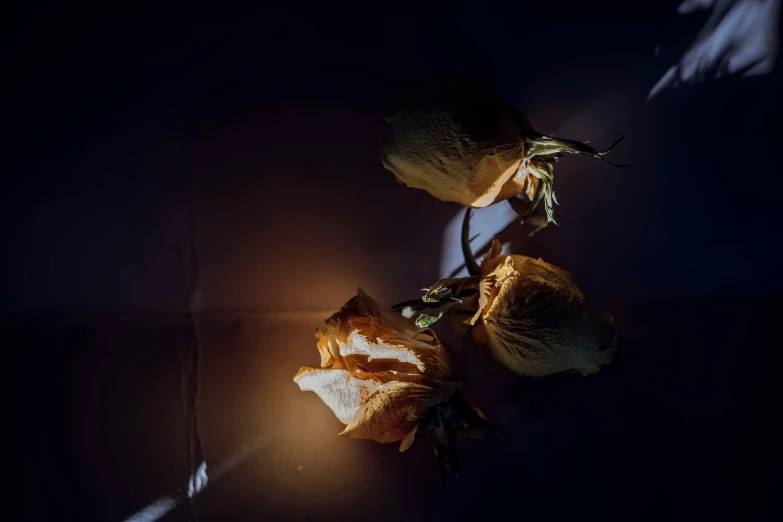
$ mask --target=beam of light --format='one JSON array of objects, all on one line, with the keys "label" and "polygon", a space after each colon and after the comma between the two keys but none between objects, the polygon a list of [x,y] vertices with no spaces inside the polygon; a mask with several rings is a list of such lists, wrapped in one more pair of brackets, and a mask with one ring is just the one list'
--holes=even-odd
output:
[{"label": "beam of light", "polygon": [[183,499],[169,496],[163,496],[132,516],[126,519],[125,522],[153,522],[158,520],[163,517],[177,507],[181,503]]},{"label": "beam of light", "polygon": [[191,520],[198,521],[198,508],[196,495],[206,486],[208,479],[206,472],[206,459],[200,434],[198,418],[199,404],[199,372],[202,343],[198,320],[193,317],[203,309],[203,290],[201,282],[199,256],[201,242],[194,201],[194,181],[191,169],[186,169],[184,178],[185,218],[190,233],[183,252],[183,266],[186,286],[189,295],[188,306],[191,317],[185,343],[181,349],[181,390],[188,426],[188,458],[189,478],[187,491],[191,509]]},{"label": "beam of light", "polygon": [[698,10],[710,10],[711,14],[704,27],[677,64],[671,66],[649,92],[647,102],[668,88],[675,88],[681,84],[695,83],[705,79],[718,78],[725,75],[739,75],[745,77],[765,75],[773,71],[777,58],[778,48],[781,0],[685,0],[678,8],[679,15],[686,15]]},{"label": "beam of light", "polygon": [[[154,522],[164,517],[193,495],[198,495],[207,487],[206,474],[206,463],[202,461],[197,470],[204,470],[204,480],[200,481],[200,477],[190,476],[187,495],[164,495],[151,503],[133,515],[125,519],[124,522]],[[221,477],[237,465],[244,461],[259,449],[267,441],[264,437],[250,441],[230,456],[217,464],[211,474],[213,481]]]}]

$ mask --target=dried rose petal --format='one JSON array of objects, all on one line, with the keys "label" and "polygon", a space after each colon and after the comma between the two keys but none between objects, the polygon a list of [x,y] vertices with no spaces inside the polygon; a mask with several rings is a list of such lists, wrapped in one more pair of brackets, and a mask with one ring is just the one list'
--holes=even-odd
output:
[{"label": "dried rose petal", "polygon": [[[411,432],[415,430],[419,422],[424,419],[433,407],[447,401],[458,387],[457,383],[444,383],[431,387],[405,382],[390,382],[377,389],[361,406],[354,420],[340,435],[352,438],[368,439],[383,443],[401,441]],[[401,451],[407,448],[403,445]]]},{"label": "dried rose petal", "polygon": [[472,334],[477,341],[488,345],[493,356],[502,364],[517,373],[530,376],[542,376],[571,370],[586,374],[597,372],[601,366],[611,361],[616,345],[616,334],[612,317],[601,313],[589,302],[585,294],[576,284],[571,274],[542,260],[518,255],[500,255],[500,243],[495,240],[489,254],[482,265],[479,288],[478,311],[468,322],[473,325]]},{"label": "dried rose petal", "polygon": [[324,403],[330,407],[340,421],[347,425],[353,421],[362,402],[366,400],[383,384],[371,378],[360,379],[352,376],[346,369],[319,369],[303,367],[297,373],[294,379],[302,391],[314,391]]}]

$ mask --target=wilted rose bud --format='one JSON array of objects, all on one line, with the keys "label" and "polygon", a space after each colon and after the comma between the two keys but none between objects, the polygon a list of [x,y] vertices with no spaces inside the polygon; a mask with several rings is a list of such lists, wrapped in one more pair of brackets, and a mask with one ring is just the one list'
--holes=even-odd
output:
[{"label": "wilted rose bud", "polygon": [[457,464],[454,443],[458,434],[481,435],[488,426],[479,412],[468,405],[458,383],[450,380],[451,366],[447,350],[432,330],[418,327],[414,322],[382,307],[360,289],[358,294],[326,321],[326,330],[316,332],[317,346],[321,356],[321,368],[302,367],[293,379],[302,391],[314,391],[347,427],[339,435],[385,443],[401,441],[400,452],[411,446],[417,434],[434,444],[439,461],[455,473]]},{"label": "wilted rose bud", "polygon": [[412,188],[423,189],[442,201],[455,202],[470,208],[480,208],[521,195],[524,204],[515,204],[514,208],[525,217],[531,216],[539,202],[543,199],[548,221],[555,222],[553,206],[556,202],[554,191],[553,164],[565,153],[585,154],[600,158],[612,148],[599,152],[585,143],[546,136],[534,130],[525,116],[485,85],[463,80],[443,82],[421,89],[405,102],[394,116],[387,118],[388,125],[381,151],[381,160],[385,168],[393,172],[397,180]]},{"label": "wilted rose bud", "polygon": [[494,359],[518,374],[529,376],[541,376],[570,371],[580,372],[584,375],[597,372],[601,366],[610,362],[616,348],[616,333],[612,316],[600,313],[589,301],[571,274],[542,260],[520,255],[501,255],[502,244],[494,239],[482,265],[477,264],[469,245],[469,226],[470,212],[469,208],[463,221],[462,246],[470,277],[441,280],[428,290],[418,308],[417,324],[431,324],[445,313],[470,315],[465,323],[470,325],[473,338],[490,352]]},{"label": "wilted rose bud", "polygon": [[475,340],[487,346],[496,360],[518,374],[530,376],[543,376],[568,371],[577,371],[585,375],[598,371],[601,366],[610,362],[616,347],[616,333],[612,316],[600,313],[590,302],[569,273],[542,260],[520,255],[500,255],[501,244],[495,239],[489,254],[482,264],[476,314],[467,322],[473,326],[471,332]]}]

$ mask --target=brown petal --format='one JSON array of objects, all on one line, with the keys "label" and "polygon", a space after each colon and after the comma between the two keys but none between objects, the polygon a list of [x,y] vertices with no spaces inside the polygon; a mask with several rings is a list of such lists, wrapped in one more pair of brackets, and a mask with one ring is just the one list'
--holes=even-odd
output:
[{"label": "brown petal", "polygon": [[400,446],[399,451],[403,452],[409,449],[413,445],[418,427],[418,423],[403,439]]},{"label": "brown petal", "polygon": [[528,173],[526,177],[527,184],[525,188],[525,193],[530,200],[531,201],[535,201],[539,187],[539,179],[532,175]]},{"label": "brown petal", "polygon": [[498,276],[506,277],[503,273],[497,273],[492,270],[500,263],[509,256],[501,256],[502,249],[502,245],[497,239],[493,239],[489,250],[482,263],[482,278],[479,284],[479,294],[477,311],[473,317],[465,321],[466,324],[475,325],[485,310],[487,310],[498,291]]},{"label": "brown petal", "polygon": [[371,379],[382,384],[395,381],[412,383],[432,387],[437,385],[439,381],[419,373],[405,373],[392,370],[382,371],[376,371],[370,372],[360,369],[356,369],[352,371],[352,375],[363,380]]},{"label": "brown petal", "polygon": [[489,249],[483,260],[482,264],[488,263],[494,260],[501,255],[502,249],[502,244],[498,239],[493,239]]},{"label": "brown petal", "polygon": [[458,385],[454,383],[444,383],[436,388],[406,382],[392,382],[383,385],[366,401],[361,406],[354,420],[340,435],[352,438],[367,439],[383,443],[394,442],[404,439],[433,406],[448,399]]}]

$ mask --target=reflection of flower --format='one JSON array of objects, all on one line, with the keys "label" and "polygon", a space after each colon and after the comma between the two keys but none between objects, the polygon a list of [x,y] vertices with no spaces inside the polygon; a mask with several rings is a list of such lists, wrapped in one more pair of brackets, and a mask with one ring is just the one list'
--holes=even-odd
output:
[{"label": "reflection of flower", "polygon": [[326,321],[326,330],[316,332],[317,346],[321,356],[321,368],[302,367],[294,378],[301,390],[315,392],[333,411],[339,420],[347,425],[341,435],[353,438],[368,439],[384,443],[402,441],[400,451],[411,447],[416,434],[433,437],[439,459],[454,472],[457,464],[453,454],[454,441],[458,433],[471,434],[483,426],[483,416],[472,408],[467,408],[458,383],[449,381],[450,359],[444,346],[432,330],[418,327],[410,320],[383,308],[360,289],[358,294]]},{"label": "reflection of flower", "polygon": [[518,255],[500,255],[501,245],[495,240],[490,251],[482,265],[477,311],[469,323],[474,326],[472,333],[477,341],[486,343],[497,360],[517,373],[532,376],[542,376],[570,370],[579,371],[584,375],[598,371],[600,366],[610,362],[616,345],[616,339],[612,316],[598,312],[588,301],[584,293],[575,283],[571,274],[539,259]]}]

